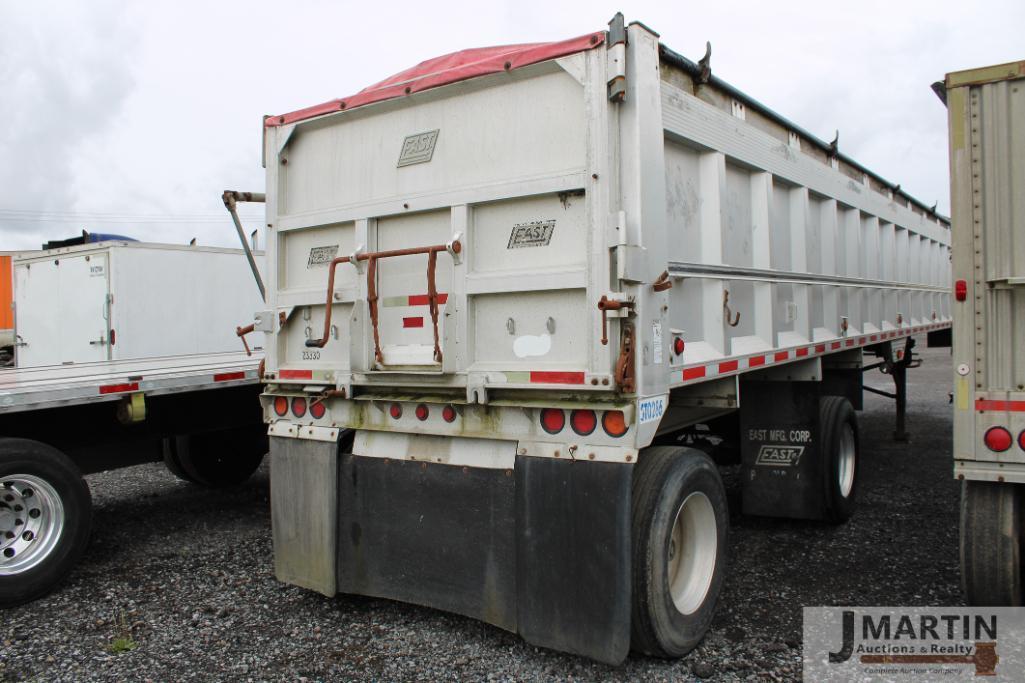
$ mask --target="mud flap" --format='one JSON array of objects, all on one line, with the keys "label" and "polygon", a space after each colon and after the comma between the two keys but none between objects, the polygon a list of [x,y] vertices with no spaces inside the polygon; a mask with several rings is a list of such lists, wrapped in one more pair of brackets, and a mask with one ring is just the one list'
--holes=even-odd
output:
[{"label": "mud flap", "polygon": [[741,385],[741,401],[742,501],[744,514],[803,519],[824,519],[826,502],[822,482],[822,468],[826,466],[820,447],[819,402],[822,391],[820,382],[745,381]]},{"label": "mud flap", "polygon": [[270,437],[271,510],[275,576],[281,581],[314,590],[330,597],[336,594],[336,557],[337,489],[335,485],[338,455],[337,443]]},{"label": "mud flap", "polygon": [[622,662],[630,648],[630,465],[583,463],[517,456],[514,469],[489,469],[341,454],[338,471],[337,582],[339,591],[394,599],[467,615],[520,634],[530,643],[613,663]]},{"label": "mud flap", "polygon": [[533,644],[585,656],[611,664],[622,663],[630,648],[630,511],[632,466],[624,464],[580,462],[542,458],[518,457],[517,467],[519,557],[518,566],[518,606],[519,634]]}]

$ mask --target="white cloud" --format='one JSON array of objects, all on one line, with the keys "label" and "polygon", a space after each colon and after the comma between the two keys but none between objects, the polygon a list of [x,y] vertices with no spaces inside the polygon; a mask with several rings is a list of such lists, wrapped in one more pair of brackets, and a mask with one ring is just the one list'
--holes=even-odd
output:
[{"label": "white cloud", "polygon": [[[603,27],[619,7],[575,0],[556,3],[525,0],[490,3],[217,2],[131,3],[113,1],[14,3],[0,1],[0,98],[6,118],[0,130],[0,208],[102,213],[160,214],[206,222],[126,223],[92,219],[88,224],[0,221],[0,249],[33,247],[45,238],[67,236],[81,228],[134,234],[145,239],[181,242],[198,235],[200,242],[231,245],[236,238],[218,199],[223,188],[261,190],[260,123],[262,114],[279,113],[347,94],[430,57],[466,47],[570,37]],[[1018,28],[1025,19],[1025,7],[1020,2],[994,2],[972,12],[950,0],[943,2],[632,3],[624,12],[660,32],[666,45],[696,60],[710,39],[715,73],[827,141],[839,129],[842,150],[924,201],[949,211],[945,111],[928,87],[947,71],[1023,58]]]}]

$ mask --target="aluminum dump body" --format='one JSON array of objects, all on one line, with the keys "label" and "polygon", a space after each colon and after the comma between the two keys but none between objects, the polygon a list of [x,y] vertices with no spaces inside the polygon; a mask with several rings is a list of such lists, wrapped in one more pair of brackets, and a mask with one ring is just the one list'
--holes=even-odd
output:
[{"label": "aluminum dump body", "polygon": [[[949,326],[949,224],[931,209],[713,76],[702,83],[700,68],[647,37],[635,50],[647,62],[631,76],[618,47],[589,35],[558,45],[573,52],[517,68],[494,66],[517,61],[516,45],[480,59],[482,75],[464,80],[466,65],[449,55],[455,82],[421,87],[415,71],[404,74],[409,94],[388,81],[364,94],[267,120],[268,220],[277,236],[269,241],[270,307],[265,330],[278,332],[268,356],[268,370],[280,383],[334,385],[356,395],[352,387],[464,388],[468,404],[488,402],[488,392],[550,388],[608,401],[666,395],[670,389]],[[430,313],[426,255],[377,259],[369,291],[367,254],[429,246],[450,246],[436,255],[437,335]],[[621,320],[634,321],[636,386],[626,386],[615,368],[623,352]],[[319,348],[307,344],[323,337],[327,276],[336,268],[329,339]],[[608,97],[621,72],[638,95],[619,104]],[[672,289],[654,292],[650,286],[665,270]],[[623,307],[600,311],[602,297]]]},{"label": "aluminum dump body", "polygon": [[[949,224],[944,218],[826,144],[662,45],[651,30],[616,17],[605,31],[557,43],[470,50],[434,59],[356,95],[266,120],[268,302],[256,325],[268,335],[264,416],[270,426],[275,567],[279,579],[331,595],[340,592],[388,597],[469,615],[519,633],[530,642],[616,664],[633,648],[679,656],[695,643],[645,650],[631,634],[631,608],[638,615],[636,577],[671,545],[637,531],[638,481],[663,483],[660,468],[704,467],[706,546],[685,555],[719,568],[727,516],[718,473],[706,456],[691,449],[647,450],[655,438],[674,439],[685,429],[735,417],[729,429],[750,435],[744,457],[765,447],[774,456],[744,474],[763,510],[784,516],[841,515],[825,495],[850,499],[856,447],[854,408],[861,405],[862,349],[875,354],[903,380],[910,335],[949,328]],[[709,625],[721,577],[693,591],[707,620],[688,629],[699,637]],[[638,506],[681,520],[684,501],[661,500]],[[754,444],[757,435],[797,434],[801,444]],[[842,429],[847,477],[826,475],[835,460]],[[799,459],[816,478],[794,476]],[[759,406],[778,423],[759,420]]]}]

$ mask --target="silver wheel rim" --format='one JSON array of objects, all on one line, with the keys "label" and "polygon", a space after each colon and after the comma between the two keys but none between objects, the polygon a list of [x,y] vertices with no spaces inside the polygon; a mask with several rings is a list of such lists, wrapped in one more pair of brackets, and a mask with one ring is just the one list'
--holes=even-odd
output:
[{"label": "silver wheel rim", "polygon": [[61,536],[65,520],[64,507],[56,490],[52,485],[37,476],[25,474],[15,474],[0,478],[0,576],[19,574],[30,570],[42,563],[52,552]]},{"label": "silver wheel rim", "polygon": [[712,583],[717,553],[717,525],[712,504],[704,493],[692,492],[684,500],[677,512],[670,536],[668,558],[668,578],[671,597],[678,611],[686,615],[694,613],[704,602]]},{"label": "silver wheel rim", "polygon": [[838,469],[838,482],[841,494],[845,499],[849,496],[853,488],[856,462],[856,449],[853,429],[849,423],[844,423],[839,446]]}]

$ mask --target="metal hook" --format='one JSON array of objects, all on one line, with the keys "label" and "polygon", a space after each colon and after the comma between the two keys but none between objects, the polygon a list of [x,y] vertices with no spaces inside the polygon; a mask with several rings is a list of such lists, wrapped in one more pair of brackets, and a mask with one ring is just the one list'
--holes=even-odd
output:
[{"label": "metal hook", "polygon": [[[723,290],[723,305],[725,317],[725,322],[731,327],[735,327],[739,324],[740,316],[740,312],[737,312],[734,316],[729,305],[729,290]],[[733,319],[731,320],[731,315],[733,315]]]}]

